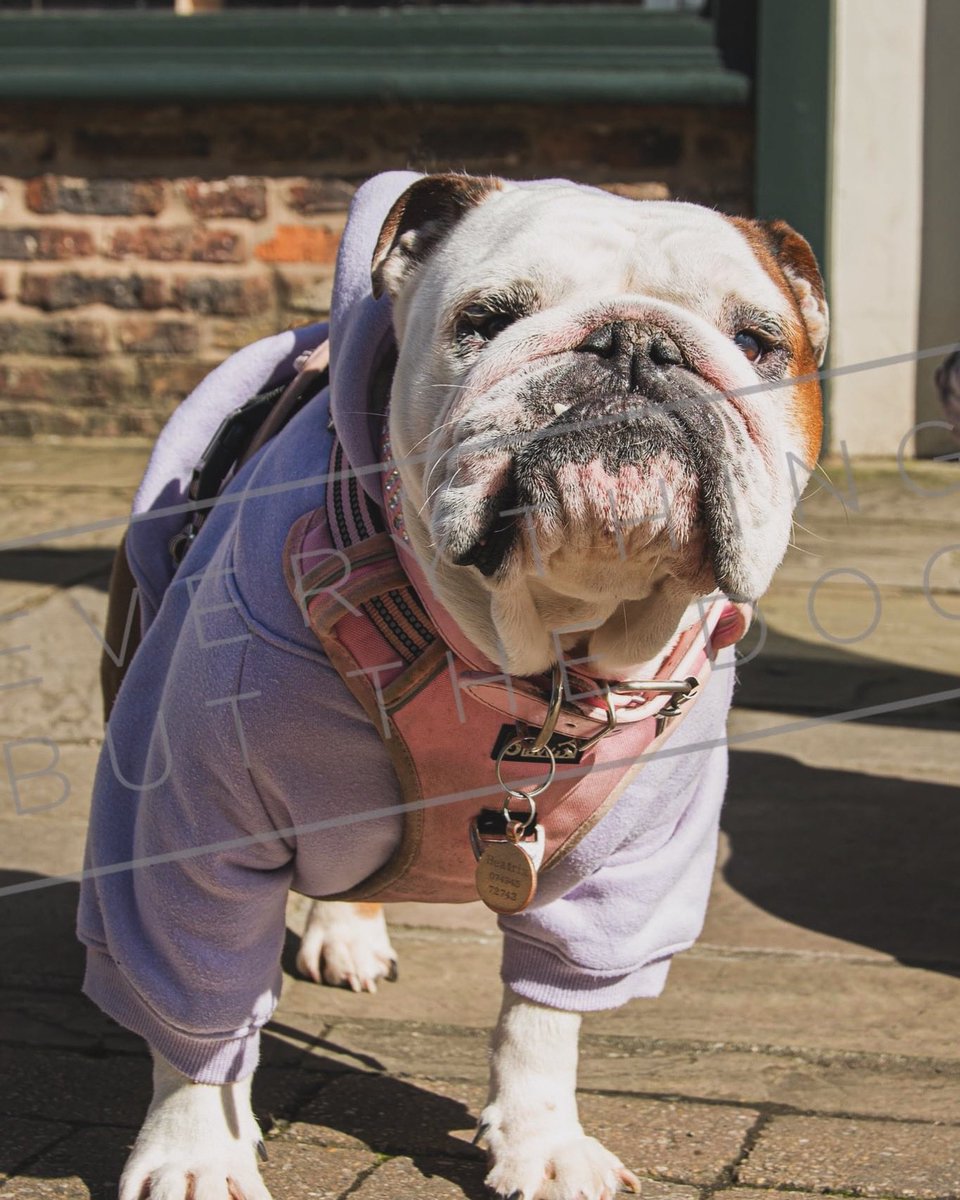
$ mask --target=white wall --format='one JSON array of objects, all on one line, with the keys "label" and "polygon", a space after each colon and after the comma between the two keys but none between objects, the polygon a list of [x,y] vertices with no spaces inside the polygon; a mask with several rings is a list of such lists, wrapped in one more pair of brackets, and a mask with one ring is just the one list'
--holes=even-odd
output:
[{"label": "white wall", "polygon": [[[920,347],[932,347],[960,341],[960,2],[956,0],[927,0],[927,31],[924,136],[922,259],[921,288],[917,343]],[[932,376],[940,360],[936,358],[918,362],[916,410],[918,422],[943,419]],[[919,454],[956,453],[956,442],[945,429],[932,429],[919,432],[917,439]]]},{"label": "white wall", "polygon": [[[922,148],[925,0],[835,0],[834,112],[831,159],[827,276],[831,291],[833,330],[829,365],[838,367],[912,351],[917,344],[922,203]],[[880,368],[834,379],[831,384],[831,450],[845,442],[851,454],[892,455],[915,420],[916,367],[908,365]],[[953,113],[954,130],[960,125],[960,113]],[[946,1],[960,10],[960,0]]]}]

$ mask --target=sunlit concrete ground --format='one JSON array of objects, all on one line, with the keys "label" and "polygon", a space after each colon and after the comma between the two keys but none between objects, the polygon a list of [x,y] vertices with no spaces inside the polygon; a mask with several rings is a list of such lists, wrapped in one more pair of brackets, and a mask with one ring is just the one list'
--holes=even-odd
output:
[{"label": "sunlit concrete ground", "polygon": [[[960,469],[956,464],[912,466],[906,476],[892,463],[863,463],[849,479],[844,464],[830,464],[799,513],[794,546],[763,608],[766,632],[748,639],[731,729],[732,773],[711,908],[701,942],[675,961],[664,997],[587,1019],[580,1079],[583,1121],[646,1180],[646,1197],[693,1200],[719,1191],[733,1200],[776,1192],[931,1198],[960,1195]],[[492,917],[479,907],[402,907],[391,913],[402,974],[374,996],[356,996],[288,977],[283,1002],[266,1038],[256,1100],[269,1132],[266,1176],[274,1197],[481,1197],[484,1160],[468,1143],[484,1098],[486,1031],[498,1009],[498,939]],[[0,444],[0,634],[0,738],[8,754],[0,774],[0,887],[74,871],[80,866],[90,785],[102,733],[96,671],[110,557],[147,450],[138,446],[42,445]],[[109,1022],[78,994],[82,958],[71,934],[77,884],[67,882],[0,901],[0,1197],[110,1197],[148,1096],[148,1063],[142,1043]],[[49,766],[54,744],[70,793],[53,776],[23,777]],[[287,961],[291,964],[301,909],[292,903]],[[7,544],[60,530],[32,549]]]}]

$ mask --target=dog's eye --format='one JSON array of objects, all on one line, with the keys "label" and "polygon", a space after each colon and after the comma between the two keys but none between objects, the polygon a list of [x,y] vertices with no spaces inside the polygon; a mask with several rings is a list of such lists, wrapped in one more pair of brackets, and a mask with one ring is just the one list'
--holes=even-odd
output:
[{"label": "dog's eye", "polygon": [[456,330],[458,338],[469,337],[478,338],[489,341],[518,319],[518,315],[501,309],[491,309],[480,303],[470,305],[461,311]]},{"label": "dog's eye", "polygon": [[734,342],[751,363],[759,362],[768,347],[753,333],[743,329],[734,336]]}]

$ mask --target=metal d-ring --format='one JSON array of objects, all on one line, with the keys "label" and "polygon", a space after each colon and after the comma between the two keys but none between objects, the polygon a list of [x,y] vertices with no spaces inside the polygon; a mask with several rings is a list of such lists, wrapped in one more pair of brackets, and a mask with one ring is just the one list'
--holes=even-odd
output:
[{"label": "metal d-ring", "polygon": [[555,663],[552,668],[551,681],[551,695],[544,722],[540,729],[532,739],[530,751],[537,754],[546,749],[555,730],[562,707],[563,699],[563,675],[559,664]]},{"label": "metal d-ring", "polygon": [[522,789],[510,786],[502,778],[501,765],[508,747],[506,745],[499,753],[496,760],[496,772],[498,781],[506,794],[503,807],[504,816],[509,821],[509,802],[511,798],[526,800],[530,807],[530,813],[523,825],[524,833],[532,827],[536,819],[536,809],[535,798],[548,789],[554,779],[556,770],[556,758],[548,744],[543,747],[549,759],[548,775],[545,781],[534,787],[526,789]]},{"label": "metal d-ring", "polygon": [[688,694],[699,685],[699,680],[694,677],[689,677],[683,680],[629,680],[612,682],[609,686],[611,691],[620,695],[629,695],[648,692],[657,692],[666,694],[681,695]]}]

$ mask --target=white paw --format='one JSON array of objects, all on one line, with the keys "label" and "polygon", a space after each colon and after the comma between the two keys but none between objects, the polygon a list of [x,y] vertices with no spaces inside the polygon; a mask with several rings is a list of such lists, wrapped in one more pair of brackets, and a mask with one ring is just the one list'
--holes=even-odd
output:
[{"label": "white paw", "polygon": [[155,1146],[141,1146],[139,1140],[121,1175],[119,1196],[120,1200],[201,1200],[270,1200],[270,1195],[260,1176],[254,1151],[236,1151],[224,1157],[209,1152],[186,1153],[182,1148],[163,1150]]},{"label": "white paw", "polygon": [[260,1176],[256,1154],[261,1135],[251,1115],[245,1114],[241,1104],[230,1114],[209,1112],[211,1098],[219,1102],[221,1089],[207,1087],[199,1105],[192,1103],[193,1096],[185,1090],[152,1107],[121,1175],[118,1200],[270,1200],[270,1195]]},{"label": "white paw", "polygon": [[310,909],[296,962],[299,970],[314,981],[349,988],[355,992],[377,992],[377,979],[395,980],[397,976],[397,957],[391,945],[382,908],[342,902],[315,901]]},{"label": "white paw", "polygon": [[509,1126],[497,1105],[490,1105],[483,1112],[479,1127],[489,1152],[490,1168],[485,1183],[497,1195],[517,1200],[610,1200],[621,1189],[640,1194],[640,1180],[596,1139],[584,1135],[579,1124],[563,1125],[546,1120],[538,1130],[535,1122]]}]

